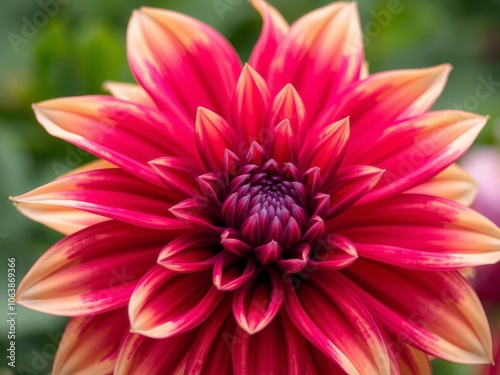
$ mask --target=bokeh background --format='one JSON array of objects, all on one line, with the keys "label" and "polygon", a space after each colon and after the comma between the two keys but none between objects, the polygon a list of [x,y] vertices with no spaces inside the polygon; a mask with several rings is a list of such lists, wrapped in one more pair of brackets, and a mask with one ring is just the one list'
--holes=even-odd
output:
[{"label": "bokeh background", "polygon": [[[230,40],[245,61],[259,34],[261,19],[245,0],[133,0],[111,1],[83,0],[1,0],[0,7],[0,242],[1,311],[6,311],[6,269],[8,257],[16,257],[18,282],[40,255],[52,244],[60,238],[58,234],[19,215],[7,198],[28,191],[92,159],[90,155],[49,136],[36,122],[31,110],[31,103],[54,97],[102,93],[102,82],[106,80],[133,81],[127,66],[125,48],[125,36],[128,19],[133,9],[144,5],[174,9],[192,15],[215,27]],[[490,115],[490,121],[477,142],[497,146],[500,139],[500,0],[380,0],[372,1],[360,0],[359,5],[366,46],[366,55],[372,72],[400,68],[425,67],[448,62],[455,66],[444,93],[434,108],[457,108]],[[17,329],[17,372],[8,369],[4,355],[6,344],[6,319],[0,318],[2,328],[0,374],[49,374],[56,347],[67,319],[29,311],[18,306]],[[290,22],[309,10],[328,4],[329,0],[270,0]],[[477,367],[450,364],[436,360],[433,365],[436,374],[477,374]]]}]

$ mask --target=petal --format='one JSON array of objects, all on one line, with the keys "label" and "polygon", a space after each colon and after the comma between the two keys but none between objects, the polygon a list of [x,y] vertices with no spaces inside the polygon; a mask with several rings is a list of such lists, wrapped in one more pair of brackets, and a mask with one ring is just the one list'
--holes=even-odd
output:
[{"label": "petal", "polygon": [[[270,134],[267,134],[264,127],[266,123],[267,115],[270,104],[270,93],[266,83],[260,75],[250,66],[247,63],[244,67],[238,80],[232,103],[232,124],[235,126],[243,141],[243,146],[249,147],[255,141],[264,146],[268,142]],[[242,154],[243,149],[238,151]]]},{"label": "petal", "polygon": [[298,140],[294,133],[290,123],[288,119],[284,119],[283,121],[276,126],[274,130],[273,149],[272,157],[280,166],[287,163],[291,163],[296,164],[298,160],[299,148]]},{"label": "petal", "polygon": [[364,260],[359,260],[344,271],[347,276],[338,275],[363,302],[386,329],[398,338],[400,342],[413,346],[431,355],[447,360],[459,363],[487,363],[491,361],[491,337],[487,319],[478,297],[464,278],[456,271],[427,272],[415,271]]},{"label": "petal", "polygon": [[151,161],[148,163],[157,174],[166,186],[181,197],[188,198],[199,194],[199,188],[196,182],[196,178],[202,174],[203,170],[193,163],[182,158],[172,157],[163,157]]},{"label": "petal", "polygon": [[152,339],[142,335],[127,333],[122,341],[117,361],[115,365],[114,374],[127,375],[161,375],[165,374],[178,375],[183,375],[188,354],[198,330],[194,329],[185,333],[162,339]]},{"label": "petal", "polygon": [[106,81],[103,85],[104,89],[110,93],[117,99],[121,100],[135,103],[141,105],[152,108],[157,108],[156,105],[147,92],[140,86],[136,84],[110,81]]},{"label": "petal", "polygon": [[476,197],[478,186],[475,180],[461,167],[457,164],[452,164],[429,181],[422,183],[404,193],[413,194],[423,194],[441,197],[455,201],[466,206],[470,206]]},{"label": "petal", "polygon": [[303,101],[302,100],[296,90],[291,84],[287,84],[275,97],[272,105],[269,118],[270,122],[269,127],[273,129],[284,120],[288,120],[299,144],[302,144],[307,130],[305,124],[306,113]]},{"label": "petal", "polygon": [[473,210],[452,201],[430,196],[405,194],[379,202],[351,208],[347,214],[339,216],[338,227],[328,226],[328,230],[341,234],[353,241],[360,256],[371,258],[379,261],[404,267],[425,270],[456,269],[494,263],[500,259],[500,229],[486,218]]},{"label": "petal", "polygon": [[305,374],[306,368],[306,346],[303,338],[290,321],[286,313],[282,310],[267,327],[255,334],[249,334],[238,327],[234,335],[238,338],[233,341],[233,362],[234,372],[239,375],[266,374],[295,375],[301,375]]},{"label": "petal", "polygon": [[201,197],[187,199],[170,208],[169,211],[180,220],[190,225],[212,233],[216,233],[220,234],[223,230],[223,228],[217,225],[222,225],[219,207],[214,207],[209,200]]},{"label": "petal", "polygon": [[428,111],[442,92],[448,77],[451,67],[445,64],[430,68],[386,71],[370,75],[367,79],[354,84],[339,96],[331,98],[329,103],[318,119],[316,126],[320,129],[335,121],[350,116],[351,124],[351,138],[363,137],[372,141],[374,138],[370,136],[372,130],[377,131],[385,128],[392,122],[419,115]]},{"label": "petal", "polygon": [[401,374],[410,375],[432,375],[432,371],[428,355],[425,353],[412,347],[412,346],[396,341],[393,342],[395,348],[397,356],[398,364]]},{"label": "petal", "polygon": [[289,28],[288,24],[279,12],[275,8],[264,1],[258,0],[252,0],[251,3],[254,8],[260,13],[263,19],[263,25],[260,37],[253,49],[249,59],[249,63],[263,78],[267,78],[268,72],[278,45],[279,45]]},{"label": "petal", "polygon": [[365,142],[362,151],[357,151],[357,155],[346,155],[345,164],[369,164],[387,171],[376,188],[362,200],[366,202],[397,194],[430,179],[460,158],[471,145],[487,121],[486,117],[459,111],[439,111],[425,114],[396,124],[384,130],[380,136],[375,137],[376,142]]},{"label": "petal", "polygon": [[222,117],[211,111],[199,106],[196,120],[195,131],[197,148],[205,167],[214,172],[220,172],[221,170],[225,149],[237,151],[238,137],[234,130]]},{"label": "petal", "polygon": [[310,168],[317,167],[320,169],[322,179],[327,180],[333,177],[338,168],[342,162],[346,150],[350,132],[349,117],[327,126],[321,132],[310,132],[300,152],[299,161],[299,168],[304,172]]},{"label": "petal", "polygon": [[311,274],[308,280],[297,288],[289,287],[285,288],[285,306],[292,321],[305,338],[319,349],[344,370],[350,374],[390,374],[390,362],[385,342],[379,329],[368,310],[355,295],[352,290],[336,277],[339,272],[329,272],[319,271]]},{"label": "petal", "polygon": [[228,291],[237,289],[246,283],[253,276],[256,269],[256,265],[253,257],[241,258],[241,257],[226,253],[218,259],[214,266],[213,281],[214,285],[220,290]]},{"label": "petal", "polygon": [[217,307],[224,293],[218,291],[212,284],[212,276],[210,271],[180,274],[166,269],[160,266],[156,266],[146,274],[137,286],[130,299],[129,306],[129,315],[132,327],[131,332],[154,338],[166,338],[191,330],[203,322]]},{"label": "petal", "polygon": [[38,120],[50,134],[74,144],[89,152],[118,166],[131,173],[156,184],[160,184],[158,178],[147,165],[148,161],[167,155],[186,157],[197,163],[201,163],[196,155],[186,154],[185,139],[193,139],[193,130],[169,119],[165,114],[153,109],[122,101],[106,96],[84,96],[49,100],[34,105],[35,114]]},{"label": "petal", "polygon": [[269,74],[269,80],[272,91],[276,93],[289,83],[295,87],[304,101],[309,116],[313,120],[321,109],[323,109],[329,98],[342,91],[352,82],[359,78],[362,64],[364,60],[362,35],[356,3],[338,2],[318,9],[302,17],[293,24],[284,39],[279,45],[272,62]]},{"label": "petal", "polygon": [[25,194],[12,199],[23,207],[35,206],[35,209],[41,205],[54,206],[85,211],[98,215],[140,226],[158,229],[177,229],[186,228],[186,224],[178,220],[168,212],[175,198],[172,193],[143,181],[120,169],[114,168],[112,169],[96,170],[65,176]]},{"label": "petal", "polygon": [[216,312],[213,313],[201,327],[197,336],[189,350],[185,371],[185,375],[196,375],[200,374],[209,375],[233,375],[232,356],[232,343],[234,339],[233,333],[235,329],[236,325],[231,313],[231,300],[227,297],[223,299]]},{"label": "petal", "polygon": [[17,303],[34,310],[57,315],[76,316],[108,311],[126,305],[135,287],[144,274],[155,265],[157,256],[162,247],[172,239],[172,235],[163,232],[140,228],[113,221],[107,221],[82,230],[61,240],[52,247],[38,260],[19,285],[16,298]]},{"label": "petal", "polygon": [[247,283],[235,292],[233,303],[233,312],[237,323],[244,331],[250,334],[255,334],[263,329],[274,319],[282,304],[284,295],[282,282],[275,269],[269,268],[252,281]]},{"label": "petal", "polygon": [[72,318],[67,325],[61,340],[59,346],[53,365],[52,374],[57,375],[68,375],[80,373],[85,373],[97,375],[106,375],[112,373],[115,363],[122,336],[127,332],[129,327],[126,309],[122,308],[107,313],[84,317]]},{"label": "petal", "polygon": [[308,264],[308,270],[335,270],[346,267],[354,262],[358,257],[356,249],[353,243],[346,238],[338,234],[329,234],[327,237],[318,239],[316,246],[313,246]]},{"label": "petal", "polygon": [[194,120],[198,106],[202,106],[215,111],[228,119],[230,100],[234,90],[237,78],[241,70],[241,66],[238,56],[232,47],[217,31],[197,20],[182,14],[166,10],[143,7],[134,13],[129,24],[127,36],[127,48],[129,63],[136,78],[141,85],[148,92],[159,107],[180,117],[179,121]]},{"label": "petal", "polygon": [[217,255],[221,251],[220,240],[220,236],[208,234],[201,232],[196,232],[180,236],[172,241],[162,249],[158,257],[158,264],[170,270],[178,272],[197,272],[213,268],[215,263],[221,257]]},{"label": "petal", "polygon": [[330,194],[330,206],[324,218],[326,218],[338,215],[354,204],[370,191],[375,188],[377,184],[382,177],[385,171],[375,167],[360,165],[355,165],[340,169],[336,174],[332,182],[323,187],[323,191]]}]

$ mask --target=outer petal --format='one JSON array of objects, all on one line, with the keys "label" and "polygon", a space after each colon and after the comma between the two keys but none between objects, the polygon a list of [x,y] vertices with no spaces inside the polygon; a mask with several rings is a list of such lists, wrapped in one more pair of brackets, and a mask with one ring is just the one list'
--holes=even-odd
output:
[{"label": "outer petal", "polygon": [[105,81],[103,85],[104,89],[112,94],[112,96],[120,100],[131,102],[152,108],[157,108],[156,105],[147,92],[140,86],[136,84],[109,81]]},{"label": "outer petal", "polygon": [[92,226],[65,238],[57,243],[40,258],[24,278],[18,288],[16,300],[20,304],[34,310],[57,315],[76,316],[107,311],[126,305],[134,288],[145,273],[155,265],[157,255],[161,249],[173,236],[164,232],[135,227],[113,221],[109,221]]},{"label": "outer petal", "polygon": [[428,180],[454,162],[465,153],[487,121],[486,117],[459,111],[440,111],[429,113],[395,124],[384,130],[377,136],[372,134],[374,141],[370,142],[366,139],[361,144],[349,143],[353,148],[344,159],[346,164],[369,164],[386,170],[385,174],[376,188],[365,197],[362,201],[371,201],[399,193]]},{"label": "outer petal", "polygon": [[34,110],[38,120],[50,134],[74,144],[93,154],[114,164],[133,174],[159,185],[159,179],[147,165],[149,161],[165,155],[186,157],[200,164],[197,155],[185,154],[185,139],[193,139],[193,129],[171,121],[165,114],[150,108],[119,100],[106,96],[85,96],[50,100],[36,104]]},{"label": "outer petal", "polygon": [[168,211],[172,206],[171,202],[177,197],[167,190],[159,188],[133,176],[123,170],[112,168],[85,172],[62,177],[50,183],[25,194],[12,199],[20,205],[22,209],[38,208],[42,205],[61,207],[80,210],[140,226],[158,229],[174,229],[187,228],[185,224],[175,218]]},{"label": "outer petal", "polygon": [[125,375],[162,375],[166,374],[177,375],[184,375],[187,357],[198,330],[196,329],[172,337],[161,339],[152,339],[145,336],[130,333],[126,334],[121,344],[117,361],[115,365],[114,374]]},{"label": "outer petal", "polygon": [[337,2],[307,14],[295,22],[279,46],[273,59],[269,73],[269,84],[274,94],[290,83],[295,87],[304,101],[309,116],[312,120],[324,106],[329,98],[342,91],[352,82],[357,80],[360,75],[361,66],[364,60],[362,34],[356,4],[344,2]]},{"label": "outer petal", "polygon": [[158,106],[168,112],[180,117],[180,121],[188,119],[194,120],[199,105],[215,111],[228,119],[230,101],[241,67],[237,54],[228,42],[215,30],[195,19],[172,11],[144,7],[134,13],[130,21],[127,37],[127,44],[129,63],[137,80],[151,96]]},{"label": "outer petal", "polygon": [[292,321],[305,338],[325,354],[347,373],[352,374],[390,374],[390,363],[386,347],[378,327],[369,312],[352,291],[348,288],[335,276],[339,272],[325,272],[319,271],[312,274],[307,283],[303,283],[295,289],[291,287],[285,288],[286,297],[285,306]]},{"label": "outer petal", "polygon": [[359,260],[344,271],[348,278],[338,275],[363,301],[385,328],[398,338],[400,342],[411,345],[434,356],[459,363],[487,363],[491,361],[491,337],[485,313],[477,296],[464,278],[457,271],[443,272],[425,272],[409,270],[369,261]]},{"label": "outer petal", "polygon": [[137,286],[130,299],[129,308],[129,315],[132,327],[131,332],[154,338],[166,338],[193,329],[204,321],[210,313],[216,309],[223,295],[211,283],[212,276],[210,271],[182,274],[168,270],[160,266],[156,266],[145,276]]},{"label": "outer petal", "polygon": [[423,194],[436,196],[452,200],[464,205],[470,206],[476,196],[478,187],[476,181],[461,167],[457,164],[452,164],[429,181],[422,183],[404,193],[413,194]]},{"label": "outer petal", "polygon": [[120,344],[121,338],[127,331],[129,327],[126,309],[122,308],[107,313],[84,317],[72,318],[64,331],[54,363],[52,371],[52,375],[67,375],[82,374],[105,375],[112,373]]},{"label": "outer petal", "polygon": [[399,266],[425,270],[456,269],[498,262],[500,258],[500,229],[486,218],[473,210],[454,202],[432,196],[403,194],[380,202],[351,208],[347,213],[335,219],[338,225],[327,224],[328,230],[341,234],[354,242],[359,255]]},{"label": "outer petal", "polygon": [[289,28],[288,24],[282,16],[275,8],[264,1],[258,0],[252,0],[251,2],[254,7],[261,15],[263,19],[263,25],[261,34],[259,39],[254,47],[248,62],[262,77],[267,78],[269,68],[277,48],[277,47],[283,39]]},{"label": "outer petal", "polygon": [[163,183],[171,190],[183,198],[189,198],[200,193],[196,178],[202,174],[203,170],[196,165],[182,158],[172,157],[164,157],[150,161],[149,164],[153,170],[157,173]]},{"label": "outer petal", "polygon": [[238,327],[235,332],[236,339],[233,342],[233,360],[234,372],[239,375],[268,374],[293,375],[303,375],[306,371],[306,344],[303,338],[291,322],[283,308],[282,310],[268,326],[261,331],[251,335],[245,332]]},{"label": "outer petal", "polygon": [[399,338],[394,337],[392,342],[398,363],[399,368],[402,375],[432,375],[432,370],[430,365],[429,358],[427,354],[421,351],[403,343],[397,340]]},{"label": "outer petal", "polygon": [[370,137],[371,131],[387,127],[391,122],[419,115],[427,112],[442,92],[451,69],[450,65],[441,65],[436,67],[421,69],[396,70],[372,74],[366,79],[354,84],[339,96],[331,98],[323,113],[319,117],[316,126],[321,128],[350,115],[352,131],[351,135],[354,139],[359,136]]}]

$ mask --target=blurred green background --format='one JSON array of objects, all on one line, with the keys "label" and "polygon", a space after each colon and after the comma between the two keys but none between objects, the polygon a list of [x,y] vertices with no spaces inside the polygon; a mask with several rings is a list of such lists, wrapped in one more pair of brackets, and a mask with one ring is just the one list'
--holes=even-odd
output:
[{"label": "blurred green background", "polygon": [[[0,204],[0,245],[2,256],[0,263],[0,275],[5,276],[7,257],[17,257],[18,282],[40,255],[61,236],[52,231],[23,217],[15,209],[7,199],[8,195],[17,195],[49,181],[71,169],[93,159],[90,155],[76,152],[76,148],[49,136],[36,122],[31,110],[31,103],[54,97],[101,93],[103,80],[132,81],[125,55],[125,36],[128,19],[133,9],[145,5],[172,9],[189,14],[215,27],[230,40],[245,61],[259,34],[261,19],[245,0],[226,0],[123,0],[119,2],[88,0],[59,0],[57,11],[46,7],[53,0],[2,0],[0,7]],[[495,144],[500,136],[500,84],[484,87],[484,81],[500,82],[500,0],[475,2],[468,0],[386,0],[368,1],[360,0],[359,5],[366,44],[366,53],[371,72],[399,68],[424,67],[449,62],[454,66],[447,88],[434,108],[459,108],[490,115],[491,119],[477,142]],[[18,374],[48,374],[50,370],[55,348],[67,319],[37,313],[18,307],[17,354]],[[290,21],[315,8],[330,3],[325,0],[270,0]],[[471,374],[476,370],[472,367],[455,365],[435,361],[435,374]],[[0,365],[0,375],[16,373],[8,369],[3,353]],[[2,329],[2,353],[6,345],[6,322],[2,317],[0,325]],[[5,281],[2,280],[1,300],[6,301]],[[27,21],[36,23],[35,29],[26,28]],[[482,85],[481,92],[491,95],[477,95],[477,88]],[[215,5],[226,4],[224,11]],[[0,310],[6,311],[6,302]]]}]

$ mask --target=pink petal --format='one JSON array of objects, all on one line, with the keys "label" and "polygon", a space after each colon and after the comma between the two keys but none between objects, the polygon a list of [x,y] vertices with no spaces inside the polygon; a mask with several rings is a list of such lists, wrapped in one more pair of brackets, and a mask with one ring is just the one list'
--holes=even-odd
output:
[{"label": "pink petal", "polygon": [[103,85],[104,89],[110,93],[117,99],[134,103],[142,105],[148,107],[153,108],[157,108],[156,105],[147,92],[140,86],[136,84],[117,82],[110,81],[106,81]]},{"label": "pink petal", "polygon": [[218,225],[222,225],[220,217],[218,207],[214,207],[209,200],[199,197],[187,199],[170,208],[169,210],[175,217],[189,225],[212,233],[216,233],[220,234],[224,229]]},{"label": "pink petal", "polygon": [[127,375],[184,375],[187,357],[198,330],[194,329],[185,333],[171,337],[160,339],[152,339],[142,335],[127,333],[122,341],[117,361],[115,365],[114,374]]},{"label": "pink petal", "polygon": [[199,106],[197,115],[195,131],[197,148],[204,165],[210,170],[214,172],[220,172],[221,170],[225,149],[237,151],[238,137],[234,130],[222,117],[211,111]]},{"label": "pink petal", "polygon": [[58,179],[23,195],[11,198],[22,207],[33,207],[37,209],[43,204],[51,208],[55,206],[86,211],[94,214],[140,226],[158,229],[176,229],[187,228],[185,224],[173,217],[168,211],[172,206],[175,196],[166,190],[150,184],[120,169],[112,168],[113,169],[96,170],[69,175]]},{"label": "pink petal", "polygon": [[491,361],[491,337],[487,319],[478,297],[464,278],[456,271],[427,272],[415,271],[364,260],[359,260],[344,271],[348,278],[338,274],[337,276],[342,279],[363,302],[386,329],[398,338],[398,342],[408,344],[434,356],[458,363],[487,363]]},{"label": "pink petal", "polygon": [[267,139],[269,135],[265,132],[264,127],[266,123],[267,114],[270,103],[270,94],[266,83],[260,75],[250,66],[246,64],[243,69],[239,78],[234,95],[232,105],[232,124],[235,126],[243,141],[243,146],[239,153],[244,155],[244,145],[247,148],[255,141],[264,145],[270,140]]},{"label": "pink petal", "polygon": [[280,44],[273,59],[269,73],[269,84],[275,94],[290,82],[295,87],[304,101],[309,117],[314,119],[327,102],[329,98],[342,91],[352,82],[358,80],[364,58],[361,28],[356,3],[337,2],[318,9],[303,16],[293,24],[284,39]]},{"label": "pink petal", "polygon": [[156,110],[128,102],[121,101],[107,96],[84,96],[49,100],[34,105],[35,114],[38,120],[50,134],[74,144],[89,152],[118,166],[131,173],[156,184],[160,184],[158,178],[147,165],[148,161],[167,155],[185,157],[197,163],[201,163],[196,155],[185,155],[185,139],[193,139],[193,129],[179,123],[165,114]]},{"label": "pink petal", "polygon": [[471,205],[476,195],[478,187],[474,179],[461,167],[457,164],[453,164],[435,176],[430,180],[419,185],[405,192],[411,194],[423,194],[436,196],[452,200],[467,206]]},{"label": "pink petal", "polygon": [[442,92],[451,68],[449,65],[442,65],[430,68],[398,70],[377,73],[371,75],[366,79],[354,84],[339,96],[331,98],[328,104],[316,123],[316,127],[320,129],[349,115],[351,123],[351,137],[355,139],[358,137],[373,140],[372,131],[378,131],[387,127],[392,122],[423,114],[428,111]]},{"label": "pink petal", "polygon": [[308,343],[307,346],[307,368],[306,375],[312,375],[335,374],[340,374],[344,371],[334,362],[319,350],[312,345]]},{"label": "pink petal", "polygon": [[129,306],[129,315],[132,327],[131,332],[154,338],[167,338],[191,330],[203,322],[217,307],[224,293],[218,291],[212,284],[212,277],[211,272],[207,271],[195,273],[177,273],[166,269],[158,265],[146,274],[137,286],[130,299]]},{"label": "pink petal", "polygon": [[492,222],[473,210],[452,201],[430,196],[404,194],[380,202],[351,208],[346,214],[339,216],[337,230],[330,222],[327,227],[353,241],[360,256],[371,258],[379,261],[404,267],[425,270],[456,269],[494,263],[500,259],[500,230]]},{"label": "pink petal", "polygon": [[256,265],[253,257],[241,258],[241,257],[225,253],[215,263],[213,272],[213,282],[217,289],[227,291],[238,289],[248,281],[253,276],[256,269]]},{"label": "pink petal", "polygon": [[135,227],[114,221],[109,221],[92,226],[65,238],[54,245],[38,260],[19,285],[16,301],[20,304],[34,310],[57,315],[74,316],[105,312],[126,305],[135,287],[144,274],[155,265],[157,255],[163,246],[172,239],[172,235],[164,232]]},{"label": "pink petal", "polygon": [[198,106],[203,106],[228,118],[230,100],[234,90],[237,78],[241,70],[241,66],[238,56],[232,47],[217,31],[197,20],[179,13],[161,9],[143,7],[134,13],[129,24],[127,36],[127,45],[129,64],[136,78],[160,108],[179,118],[180,123],[194,120]]},{"label": "pink petal", "polygon": [[56,375],[84,373],[98,375],[104,375],[111,374],[113,371],[122,336],[127,332],[129,327],[126,309],[123,308],[106,313],[84,317],[72,318],[67,325],[59,345],[52,369],[52,374]]},{"label": "pink petal", "polygon": [[277,48],[280,43],[287,32],[289,27],[287,22],[275,8],[264,1],[258,0],[252,0],[251,2],[254,7],[261,15],[263,19],[263,25],[260,37],[253,49],[249,59],[249,63],[262,77],[267,78],[269,68]]},{"label": "pink petal", "polygon": [[321,177],[325,180],[331,179],[342,162],[346,150],[350,132],[349,127],[349,118],[345,118],[326,127],[320,132],[310,132],[300,152],[299,159],[299,168],[304,172],[310,168],[314,167],[318,167],[321,173]]},{"label": "pink petal", "polygon": [[354,262],[358,257],[358,255],[354,244],[346,238],[338,234],[329,234],[327,237],[318,239],[316,245],[312,247],[310,258],[307,263],[308,265],[308,269],[315,270],[337,270],[348,266]]},{"label": "pink petal", "polygon": [[387,171],[376,188],[365,197],[363,201],[371,201],[394,195],[413,187],[428,180],[452,164],[465,153],[485,124],[487,119],[483,116],[457,111],[440,111],[429,113],[395,124],[384,130],[380,136],[376,137],[377,141],[369,144],[365,142],[361,153],[359,147],[349,144],[357,149],[357,155],[346,155],[345,163],[369,164]]},{"label": "pink petal", "polygon": [[197,272],[214,268],[216,261],[220,258],[219,254],[221,250],[220,241],[220,236],[208,234],[201,232],[197,232],[179,236],[163,248],[158,257],[158,264],[170,270],[178,272]]},{"label": "pink petal", "polygon": [[397,356],[398,366],[401,374],[414,375],[432,375],[432,369],[430,363],[429,358],[427,354],[410,346],[400,342],[395,336],[392,343],[396,352]]},{"label": "pink petal", "polygon": [[307,283],[303,283],[295,290],[291,286],[285,289],[286,296],[285,306],[292,321],[305,338],[319,349],[344,370],[350,374],[366,374],[370,373],[385,374],[390,374],[390,362],[385,342],[379,329],[368,310],[355,295],[352,290],[336,277],[337,273],[319,271],[312,274]]},{"label": "pink petal", "polygon": [[247,283],[235,292],[233,303],[233,312],[237,323],[244,331],[250,334],[255,334],[263,329],[274,319],[280,308],[284,298],[282,281],[274,269],[269,268],[252,281]]},{"label": "pink petal", "polygon": [[306,346],[303,338],[290,321],[286,313],[283,310],[280,315],[279,313],[268,326],[258,333],[250,334],[238,327],[235,332],[236,340],[233,341],[233,364],[235,373],[241,375],[266,374],[295,375],[304,375],[306,372]]},{"label": "pink petal", "polygon": [[286,163],[291,163],[296,164],[298,160],[299,148],[298,140],[294,133],[290,123],[288,119],[285,119],[275,127],[274,131],[273,148],[273,152],[272,157],[280,166]]},{"label": "pink petal", "polygon": [[355,165],[340,169],[330,183],[321,190],[330,194],[330,206],[324,217],[330,217],[338,215],[354,204],[370,191],[375,188],[382,177],[385,171],[375,167],[362,165]]},{"label": "pink petal", "polygon": [[296,90],[291,84],[287,84],[275,97],[272,105],[269,118],[270,118],[270,128],[273,129],[284,120],[288,120],[299,145],[303,142],[304,137],[307,130],[305,124],[306,111],[302,100]]},{"label": "pink petal", "polygon": [[196,182],[196,178],[204,172],[197,165],[183,158],[171,157],[162,157],[149,162],[149,164],[168,188],[183,198],[189,198],[199,194],[199,188]]}]

